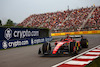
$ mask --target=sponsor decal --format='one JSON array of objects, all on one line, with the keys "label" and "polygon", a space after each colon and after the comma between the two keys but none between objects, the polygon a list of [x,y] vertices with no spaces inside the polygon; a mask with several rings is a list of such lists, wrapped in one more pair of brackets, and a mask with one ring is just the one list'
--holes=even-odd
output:
[{"label": "sponsor decal", "polygon": [[5,31],[5,33],[4,37],[8,40],[12,37],[12,30],[9,28],[8,27]]},{"label": "sponsor decal", "polygon": [[6,49],[9,47],[9,48],[14,47],[26,45],[30,44],[29,43],[29,41],[27,40],[23,40],[25,41],[18,41],[10,42],[4,41],[2,42],[2,46],[5,50]]},{"label": "sponsor decal", "polygon": [[2,42],[2,47],[5,49],[7,49],[8,45],[7,47],[7,42],[5,41]]},{"label": "sponsor decal", "polygon": [[13,32],[14,37],[24,38],[27,37],[35,36],[39,36],[39,31],[30,31],[27,29],[24,31],[14,31],[14,34]]},{"label": "sponsor decal", "polygon": [[48,38],[45,38],[45,41],[48,42],[52,40],[52,37]]},{"label": "sponsor decal", "polygon": [[41,43],[45,41],[43,37],[42,39],[36,39],[34,40],[34,44],[36,44]]},{"label": "sponsor decal", "polygon": [[[39,36],[39,31],[31,31],[27,29],[25,30],[20,31],[22,30],[17,30],[13,31],[9,28],[8,27],[5,31],[4,37],[8,40],[9,40],[13,37],[12,36],[15,38],[22,38],[31,37],[35,37]],[[12,34],[12,32],[13,32],[13,33]]]},{"label": "sponsor decal", "polygon": [[0,50],[1,49],[4,49],[16,47],[23,46],[36,44],[46,42],[48,42],[52,40],[52,37],[47,37],[45,38],[40,38],[36,39],[32,38],[27,39],[15,40],[7,41],[9,40],[5,41],[7,40],[1,41],[2,46],[1,44]]},{"label": "sponsor decal", "polygon": [[33,38],[31,38],[31,45],[35,44],[34,43]]}]

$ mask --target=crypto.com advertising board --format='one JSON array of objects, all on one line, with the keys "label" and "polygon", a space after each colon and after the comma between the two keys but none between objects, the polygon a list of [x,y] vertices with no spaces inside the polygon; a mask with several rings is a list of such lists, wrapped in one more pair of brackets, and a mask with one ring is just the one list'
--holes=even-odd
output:
[{"label": "crypto.com advertising board", "polygon": [[[0,28],[0,36],[1,34],[0,39],[0,49],[5,49],[15,47],[24,46],[36,44],[45,42],[53,40],[52,39],[52,37],[46,37],[45,33],[47,33],[42,31],[45,31],[40,29],[25,28]],[[44,37],[43,35],[42,37],[40,33],[42,33],[43,32]]]},{"label": "crypto.com advertising board", "polygon": [[39,36],[39,29],[35,29],[27,28],[0,28],[0,40],[8,40],[17,39],[30,38],[38,38]]}]

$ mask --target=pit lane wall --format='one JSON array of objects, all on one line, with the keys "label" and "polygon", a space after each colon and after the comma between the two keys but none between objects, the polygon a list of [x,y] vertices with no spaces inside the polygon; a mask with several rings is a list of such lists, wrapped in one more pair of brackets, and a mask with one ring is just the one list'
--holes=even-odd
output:
[{"label": "pit lane wall", "polygon": [[69,32],[57,33],[51,33],[51,36],[60,36],[68,34],[72,35],[76,35],[89,34],[100,34],[100,30],[96,30],[92,31],[81,31],[73,32]]},{"label": "pit lane wall", "polygon": [[9,48],[18,47],[24,46],[37,44],[42,43],[49,41],[53,40],[52,39],[52,37],[49,37],[48,32],[48,30],[46,29],[40,29],[26,28],[2,28],[1,26],[0,31],[0,49],[5,49]]}]

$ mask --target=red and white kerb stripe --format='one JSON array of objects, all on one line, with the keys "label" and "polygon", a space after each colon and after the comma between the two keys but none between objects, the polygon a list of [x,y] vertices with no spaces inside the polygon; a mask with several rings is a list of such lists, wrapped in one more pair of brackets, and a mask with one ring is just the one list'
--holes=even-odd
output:
[{"label": "red and white kerb stripe", "polygon": [[76,56],[62,62],[51,67],[84,67],[85,66],[91,62],[95,59],[99,57],[100,55],[100,45],[97,46],[91,49],[80,54]]}]

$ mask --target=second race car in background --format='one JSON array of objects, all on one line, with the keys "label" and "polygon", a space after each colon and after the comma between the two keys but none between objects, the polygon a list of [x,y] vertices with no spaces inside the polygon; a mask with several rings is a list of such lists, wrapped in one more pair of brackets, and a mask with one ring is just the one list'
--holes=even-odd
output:
[{"label": "second race car in background", "polygon": [[[66,38],[62,38],[60,41],[56,41],[54,46],[50,46],[52,45],[48,42],[47,42],[42,45],[43,46],[39,48],[38,54],[47,55],[63,55],[61,54],[66,55],[68,54],[77,55],[79,51],[83,48],[88,48],[88,42],[87,38],[84,38],[84,36],[79,36],[81,35],[76,36],[78,35],[74,35],[72,36],[67,36]],[[77,41],[76,38],[80,38],[81,39]]]}]

